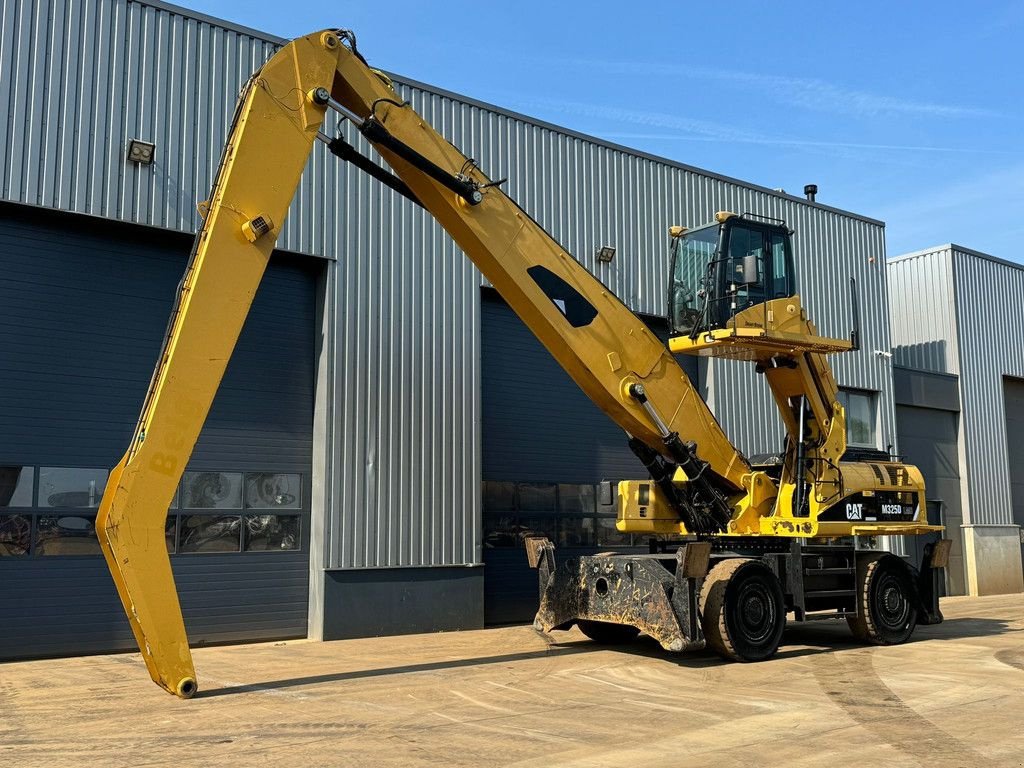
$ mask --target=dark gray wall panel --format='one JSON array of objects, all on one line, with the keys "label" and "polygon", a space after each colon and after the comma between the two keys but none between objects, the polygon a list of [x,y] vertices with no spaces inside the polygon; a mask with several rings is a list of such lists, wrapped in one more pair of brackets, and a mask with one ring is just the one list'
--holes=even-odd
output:
[{"label": "dark gray wall panel", "polygon": [[[646,471],[629,449],[625,433],[584,394],[508,306],[491,291],[486,291],[482,305],[482,369],[483,479],[528,482],[586,483],[646,476]],[[692,380],[696,380],[696,358],[682,359]],[[655,321],[651,328],[664,337],[665,329]]]},{"label": "dark gray wall panel", "polygon": [[[485,291],[482,303],[482,342],[483,480],[495,481],[584,484],[646,477],[648,473],[628,448],[626,435],[578,387],[509,307],[491,291]],[[521,547],[489,547],[487,499],[484,503],[485,622],[491,624],[531,622],[538,606],[537,572],[528,568],[525,552]],[[559,559],[610,549],[606,546],[558,549]],[[696,381],[696,358],[681,358],[690,379]],[[666,325],[653,318],[648,325],[665,339]]]},{"label": "dark gray wall panel", "polygon": [[[3,204],[0,217],[0,465],[111,467],[119,460],[132,433],[191,244],[191,238],[142,228]],[[311,471],[316,261],[275,253],[188,469],[298,472],[304,475],[302,547],[301,551],[179,555],[172,558],[190,637],[197,643],[304,636],[308,596],[308,517]],[[0,557],[0,614],[6,618],[0,637],[0,658],[92,652],[133,647],[131,635],[105,565],[99,556],[50,556],[29,558]]]},{"label": "dark gray wall panel", "polygon": [[[1013,522],[1024,530],[1024,380],[1006,377],[1004,381],[1004,397],[1008,454],[1007,474],[1010,480]],[[1024,557],[1024,536],[1021,537],[1022,557]]]},{"label": "dark gray wall panel", "polygon": [[906,405],[951,411],[960,411],[959,380],[956,375],[909,368],[893,365],[894,389],[895,401],[897,405]]},{"label": "dark gray wall panel", "polygon": [[[105,564],[100,556],[30,558],[17,564],[0,559],[0,609],[5,613],[0,639],[0,660],[95,653],[135,649],[135,643]],[[173,558],[174,571],[190,641],[195,645],[298,637],[305,635],[308,570],[306,551],[286,554],[259,553],[265,563],[252,563],[256,555],[229,555],[207,554]]]},{"label": "dark gray wall panel", "polygon": [[952,540],[947,582],[949,594],[961,595],[966,593],[962,531],[963,520],[958,445],[958,414],[950,411],[902,405],[896,407],[896,417],[900,452],[907,462],[919,466],[925,478],[927,499],[942,501],[942,522],[947,528],[945,535]]},{"label": "dark gray wall panel", "polygon": [[335,570],[326,571],[323,640],[481,628],[483,613],[483,569],[462,567]]}]

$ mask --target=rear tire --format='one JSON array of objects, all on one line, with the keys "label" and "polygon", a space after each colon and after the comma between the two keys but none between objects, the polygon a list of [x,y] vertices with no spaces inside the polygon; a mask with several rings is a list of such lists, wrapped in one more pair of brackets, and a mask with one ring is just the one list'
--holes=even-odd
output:
[{"label": "rear tire", "polygon": [[786,612],[782,588],[776,575],[760,560],[741,558],[722,560],[710,570],[703,584],[700,597],[702,624],[707,646],[725,659],[746,662],[762,661],[774,655],[778,649],[785,626]]},{"label": "rear tire", "polygon": [[639,629],[628,625],[588,620],[578,620],[577,625],[582,633],[593,641],[601,644],[614,645],[632,642],[639,634]]},{"label": "rear tire", "polygon": [[853,636],[861,642],[877,645],[893,645],[905,643],[911,636],[917,624],[918,612],[913,575],[909,566],[893,554],[881,554],[876,556],[863,558],[857,563],[857,594],[858,616],[846,618]]}]

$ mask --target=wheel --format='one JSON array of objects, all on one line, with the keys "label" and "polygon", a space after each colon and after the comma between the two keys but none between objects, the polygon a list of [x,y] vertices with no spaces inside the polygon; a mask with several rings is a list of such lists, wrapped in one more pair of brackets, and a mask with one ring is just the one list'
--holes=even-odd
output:
[{"label": "wheel", "polygon": [[910,638],[916,626],[918,615],[913,577],[910,567],[895,555],[882,554],[872,557],[861,558],[857,564],[857,595],[859,616],[846,618],[855,638],[863,642],[878,645],[892,645],[904,643]]},{"label": "wheel", "polygon": [[760,560],[743,558],[723,560],[710,570],[703,583],[700,598],[703,631],[708,647],[726,659],[747,662],[766,660],[775,654],[781,641],[786,619],[786,613],[782,588],[775,574]]},{"label": "wheel", "polygon": [[577,625],[582,633],[590,639],[598,643],[611,645],[632,642],[639,634],[639,629],[628,625],[588,620],[578,620]]}]

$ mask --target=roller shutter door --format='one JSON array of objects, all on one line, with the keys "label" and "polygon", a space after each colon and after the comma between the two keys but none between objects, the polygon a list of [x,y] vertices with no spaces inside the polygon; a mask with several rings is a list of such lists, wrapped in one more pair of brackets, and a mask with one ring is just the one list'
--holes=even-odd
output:
[{"label": "roller shutter door", "polygon": [[[528,568],[519,535],[527,531],[548,535],[556,544],[556,554],[559,558],[634,545],[646,551],[646,541],[619,535],[614,531],[614,507],[602,508],[595,500],[595,485],[601,481],[646,477],[646,471],[628,448],[624,432],[587,398],[519,319],[493,291],[485,290],[482,305],[482,389],[485,622],[492,624],[532,621],[538,605],[537,573]],[[651,319],[651,328],[664,337],[664,324]]]},{"label": "roller shutter door", "polygon": [[[962,532],[961,485],[959,466],[957,435],[959,414],[951,411],[898,404],[896,411],[899,450],[906,461],[918,467],[924,476],[926,485],[926,496],[929,501],[929,522],[940,523],[946,526],[945,536],[952,540],[949,566],[947,570],[947,593],[953,595],[966,594]],[[914,544],[920,546],[926,537],[913,537]]]},{"label": "roller shutter door", "polygon": [[1011,487],[1013,523],[1021,527],[1021,540],[1022,558],[1024,558],[1024,380],[1008,378],[1004,378],[1004,396],[1008,449],[1008,475]]},{"label": "roller shutter door", "polygon": [[[0,559],[0,612],[4,617],[0,639],[0,659],[99,652],[134,647],[131,634],[91,528],[107,470],[118,461],[131,436],[191,244],[191,238],[151,229],[7,205],[0,208]],[[304,636],[306,632],[316,284],[318,264],[313,260],[275,253],[168,520],[168,540],[189,636],[197,644]]]}]

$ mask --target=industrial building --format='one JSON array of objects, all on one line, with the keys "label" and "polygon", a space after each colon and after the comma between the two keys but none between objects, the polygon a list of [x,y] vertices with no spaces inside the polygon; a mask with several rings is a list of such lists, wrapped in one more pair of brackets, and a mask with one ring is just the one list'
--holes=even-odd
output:
[{"label": "industrial building", "polygon": [[[909,459],[930,468],[929,499],[934,499],[954,546],[947,575],[955,593],[984,594],[1019,592],[1023,589],[1021,561],[1024,538],[1024,345],[1024,316],[1006,307],[1019,307],[1024,294],[1024,267],[953,243],[892,258],[888,265],[898,429],[901,449]],[[993,343],[992,329],[998,329],[998,341]]]},{"label": "industrial building", "polygon": [[[613,514],[596,503],[598,481],[644,475],[620,431],[582,395],[427,213],[316,147],[211,414],[168,516],[167,541],[191,641],[205,643],[309,636],[318,639],[465,628],[528,620],[536,608],[537,584],[517,540],[523,530],[546,532],[564,553],[643,544],[616,533]],[[282,40],[154,0],[33,1],[6,10],[0,35],[0,199],[0,561],[1,659],[131,648],[134,643],[91,527],[108,472],[128,445],[199,220],[195,205],[208,194],[239,88]],[[891,336],[883,222],[595,139],[395,75],[400,96],[494,178],[509,178],[505,190],[657,332],[665,334],[669,225],[705,223],[720,209],[784,219],[792,228],[803,303],[823,334],[844,338],[855,324],[848,279],[858,285],[861,348],[834,361],[853,444],[874,448],[897,447],[900,409],[889,353],[901,349]],[[777,449],[783,432],[767,388],[750,366],[708,358],[690,362],[688,372],[737,445],[749,454]]]}]

